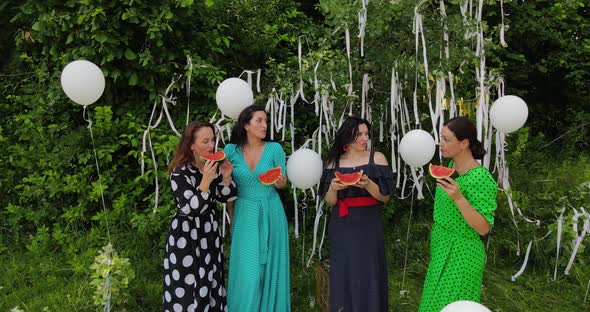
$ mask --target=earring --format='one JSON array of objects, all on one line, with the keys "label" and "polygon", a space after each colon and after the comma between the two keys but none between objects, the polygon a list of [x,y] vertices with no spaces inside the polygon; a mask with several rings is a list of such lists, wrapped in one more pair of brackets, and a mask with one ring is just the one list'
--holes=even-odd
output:
[{"label": "earring", "polygon": [[345,153],[348,149],[348,145],[344,145],[342,149],[343,149],[343,150]]}]

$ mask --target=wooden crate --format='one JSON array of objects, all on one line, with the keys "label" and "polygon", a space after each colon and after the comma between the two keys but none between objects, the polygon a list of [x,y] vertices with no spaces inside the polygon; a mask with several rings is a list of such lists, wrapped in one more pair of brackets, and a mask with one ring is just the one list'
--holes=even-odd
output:
[{"label": "wooden crate", "polygon": [[323,312],[329,312],[329,266],[327,261],[321,261],[316,264],[316,302],[317,304]]}]

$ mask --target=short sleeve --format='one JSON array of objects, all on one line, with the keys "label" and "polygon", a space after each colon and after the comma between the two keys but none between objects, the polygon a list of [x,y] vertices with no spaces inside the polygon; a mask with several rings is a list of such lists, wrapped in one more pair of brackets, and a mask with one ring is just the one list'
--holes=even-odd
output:
[{"label": "short sleeve", "polygon": [[214,206],[214,202],[210,192],[203,192],[198,188],[196,179],[183,172],[185,167],[180,168],[175,168],[170,176],[170,182],[172,191],[176,201],[178,213],[195,217],[207,213]]},{"label": "short sleeve", "polygon": [[226,158],[230,160],[230,162],[234,163],[234,159],[236,154],[236,145],[234,144],[227,144],[224,149],[224,153],[226,154]]},{"label": "short sleeve", "polygon": [[487,169],[482,167],[474,176],[470,184],[469,190],[465,194],[466,199],[472,207],[482,215],[488,222],[490,226],[493,226],[494,222],[495,211],[497,207],[496,201],[497,187],[493,178]]},{"label": "short sleeve", "polygon": [[281,145],[278,143],[272,142],[274,143],[269,143],[267,144],[272,144],[273,166],[276,167],[280,167],[282,168],[282,172],[286,177],[286,155]]}]

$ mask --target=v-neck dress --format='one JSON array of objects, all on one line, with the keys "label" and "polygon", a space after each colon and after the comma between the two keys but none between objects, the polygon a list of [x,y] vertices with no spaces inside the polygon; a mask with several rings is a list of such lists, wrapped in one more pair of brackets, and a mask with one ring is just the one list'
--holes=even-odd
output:
[{"label": "v-neck dress", "polygon": [[284,208],[274,185],[264,185],[258,179],[258,175],[263,173],[272,168],[280,166],[285,174],[286,156],[280,144],[273,142],[267,142],[253,172],[248,166],[239,147],[234,144],[228,144],[225,148],[226,155],[233,165],[233,179],[237,185],[238,193],[233,212],[232,229],[232,238],[230,250],[227,299],[229,311],[249,312],[268,311],[290,311],[290,282],[288,228]]},{"label": "v-neck dress", "polygon": [[[435,193],[434,210],[433,214],[434,222],[431,234],[430,252],[431,256],[419,306],[419,312],[437,312],[450,303],[461,300],[467,300],[479,302],[485,261],[485,249],[478,232],[473,229],[466,221],[453,201],[444,190],[437,186]],[[489,171],[481,166],[477,166],[456,178],[455,180],[468,203],[485,218],[491,227],[494,223],[494,212],[496,208],[496,200],[497,186]]]}]

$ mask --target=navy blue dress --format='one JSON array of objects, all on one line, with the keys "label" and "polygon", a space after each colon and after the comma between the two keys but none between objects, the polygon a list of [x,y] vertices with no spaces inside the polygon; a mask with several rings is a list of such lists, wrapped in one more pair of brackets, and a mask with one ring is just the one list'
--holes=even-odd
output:
[{"label": "navy blue dress", "polygon": [[[381,207],[384,205],[380,202],[374,206],[355,207],[351,206],[347,216],[340,217],[338,205],[332,206],[328,231],[330,255],[330,311],[365,311],[369,312],[378,311],[388,311],[388,276],[386,266],[383,225]],[[374,152],[371,152],[369,163],[365,165],[355,167],[341,168],[338,161],[334,169],[325,169],[320,184],[320,194],[322,198],[326,193],[332,180],[335,176],[334,172],[351,173],[362,170],[373,181],[379,186],[382,195],[392,195],[394,186],[392,170],[387,166],[374,164]],[[338,191],[338,199],[346,198],[371,196],[366,190],[355,187],[349,187],[344,190]]]}]

